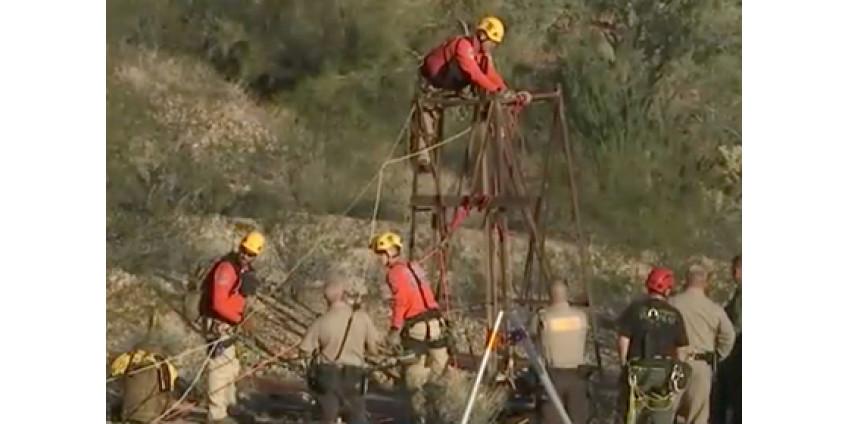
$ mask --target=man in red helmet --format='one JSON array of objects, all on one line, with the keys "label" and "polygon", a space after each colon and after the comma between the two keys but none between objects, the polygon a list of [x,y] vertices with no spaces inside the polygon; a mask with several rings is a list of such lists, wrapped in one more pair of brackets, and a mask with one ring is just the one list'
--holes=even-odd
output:
[{"label": "man in red helmet", "polygon": [[623,393],[627,424],[638,423],[647,418],[655,424],[673,424],[676,399],[685,388],[691,368],[684,361],[689,343],[681,313],[667,301],[674,286],[674,276],[671,270],[655,267],[649,274],[645,283],[649,297],[636,300],[627,307],[618,319],[618,351],[621,362]]}]

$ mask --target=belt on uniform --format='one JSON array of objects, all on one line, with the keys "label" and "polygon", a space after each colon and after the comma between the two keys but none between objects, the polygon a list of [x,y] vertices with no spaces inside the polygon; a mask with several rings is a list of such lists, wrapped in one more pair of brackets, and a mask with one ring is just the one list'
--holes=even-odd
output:
[{"label": "belt on uniform", "polygon": [[715,353],[711,352],[706,352],[702,353],[697,353],[693,355],[693,359],[695,360],[699,360],[703,361],[710,362],[714,361],[715,357]]},{"label": "belt on uniform", "polygon": [[693,360],[698,361],[703,361],[710,365],[713,372],[713,377],[715,378],[718,365],[718,355],[714,352],[703,352],[701,353],[695,353],[692,357]]},{"label": "belt on uniform", "polygon": [[587,365],[579,365],[572,367],[549,367],[548,369],[551,371],[563,373],[575,374],[582,378],[588,378],[596,371],[596,367],[591,366]]}]

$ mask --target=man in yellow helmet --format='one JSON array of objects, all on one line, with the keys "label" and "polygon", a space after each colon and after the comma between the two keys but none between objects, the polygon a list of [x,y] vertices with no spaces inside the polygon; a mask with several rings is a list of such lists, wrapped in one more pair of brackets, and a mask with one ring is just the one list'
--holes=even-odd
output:
[{"label": "man in yellow helmet", "polygon": [[424,401],[421,389],[429,381],[436,382],[444,373],[449,362],[448,342],[445,323],[430,285],[420,265],[401,258],[402,241],[399,235],[393,232],[386,232],[373,238],[369,246],[386,270],[386,282],[391,290],[393,302],[392,309],[391,328],[387,342],[394,347],[402,347],[404,351],[414,353],[414,361],[404,368],[404,382],[412,398],[412,409],[419,417],[423,415]]},{"label": "man in yellow helmet", "polygon": [[[486,16],[479,22],[476,32],[473,36],[461,36],[451,37],[426,55],[419,69],[420,88],[422,92],[429,93],[449,91],[458,92],[471,85],[479,91],[490,94],[501,93],[507,101],[529,102],[531,98],[528,92],[514,93],[507,89],[507,85],[496,70],[490,51],[503,41],[505,30],[503,22],[495,16]],[[425,104],[418,119],[419,133],[415,138],[416,148],[420,150],[434,143],[433,139],[436,135],[436,125],[443,112],[442,108]],[[417,157],[419,166],[426,167],[430,164],[429,154],[423,153]]]},{"label": "man in yellow helmet", "polygon": [[212,346],[207,387],[208,412],[207,419],[209,423],[235,423],[228,415],[228,407],[235,405],[237,400],[234,380],[238,377],[240,366],[236,353],[234,331],[237,326],[246,331],[251,331],[253,326],[252,321],[245,319],[245,308],[248,297],[254,295],[259,286],[252,264],[256,257],[264,250],[265,238],[260,232],[252,231],[243,238],[235,251],[229,253],[216,263],[204,283],[208,289],[208,317],[205,327],[207,331],[207,342],[221,340]]}]

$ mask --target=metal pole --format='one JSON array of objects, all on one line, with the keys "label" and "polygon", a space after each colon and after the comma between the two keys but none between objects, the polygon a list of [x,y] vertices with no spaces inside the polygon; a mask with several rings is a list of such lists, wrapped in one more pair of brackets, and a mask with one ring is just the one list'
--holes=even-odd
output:
[{"label": "metal pole", "polygon": [[[527,354],[530,364],[534,369],[539,377],[548,395],[549,400],[553,403],[562,420],[566,424],[572,424],[572,423],[556,391],[538,352],[530,339],[525,332],[524,336],[520,337],[518,341]],[[514,311],[509,311],[509,319],[516,328],[524,329],[523,323]]]},{"label": "metal pole", "polygon": [[[467,424],[478,392],[487,363],[493,349],[504,314],[502,309],[498,314],[496,320],[480,365],[478,369],[473,387],[465,408],[461,422],[461,424]],[[566,423],[571,424],[570,421]]]},{"label": "metal pole", "polygon": [[[561,94],[556,106],[558,112],[559,120],[559,126],[561,131],[560,138],[567,163],[568,181],[572,207],[576,226],[580,257],[580,271],[589,308],[589,315],[595,354],[600,374],[603,377],[604,372],[599,342],[598,327],[598,322],[595,310],[595,305],[587,271],[588,261],[588,253],[585,239],[583,235],[575,177],[574,172],[574,168],[565,112],[565,104]],[[557,91],[561,92],[559,85]]]}]

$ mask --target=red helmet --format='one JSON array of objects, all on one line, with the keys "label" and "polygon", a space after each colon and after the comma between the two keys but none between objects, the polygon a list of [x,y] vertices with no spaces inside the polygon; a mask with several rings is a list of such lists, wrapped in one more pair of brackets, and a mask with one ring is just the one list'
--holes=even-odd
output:
[{"label": "red helmet", "polygon": [[671,270],[664,268],[653,268],[647,277],[645,284],[649,292],[663,294],[668,290],[674,289],[674,276]]}]

